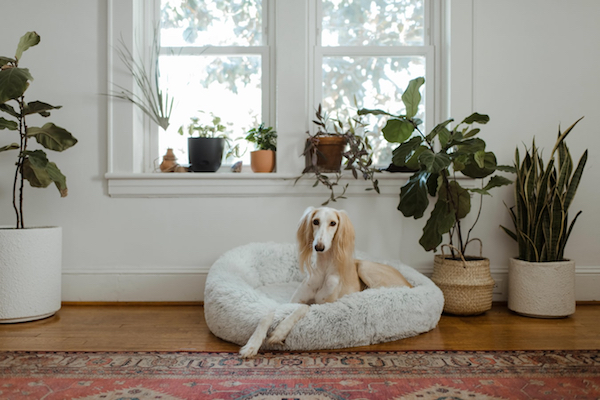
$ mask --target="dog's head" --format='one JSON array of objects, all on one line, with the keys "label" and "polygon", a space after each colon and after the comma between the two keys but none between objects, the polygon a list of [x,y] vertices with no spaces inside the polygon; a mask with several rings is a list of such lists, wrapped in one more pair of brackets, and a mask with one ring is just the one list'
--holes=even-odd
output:
[{"label": "dog's head", "polygon": [[334,251],[337,258],[346,258],[352,255],[354,250],[355,232],[348,216],[345,211],[325,207],[319,208],[309,207],[304,213],[299,223],[297,234],[300,258],[300,266],[302,270],[305,265],[310,266],[310,262],[313,250],[319,253]]}]

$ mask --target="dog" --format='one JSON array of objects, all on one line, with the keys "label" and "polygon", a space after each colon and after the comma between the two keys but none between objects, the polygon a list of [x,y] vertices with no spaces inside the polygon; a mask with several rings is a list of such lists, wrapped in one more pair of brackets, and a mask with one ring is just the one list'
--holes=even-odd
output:
[{"label": "dog", "polygon": [[[403,275],[393,267],[375,262],[354,259],[355,230],[346,212],[327,207],[317,208],[309,207],[304,213],[298,225],[297,236],[300,270],[308,274],[292,296],[291,302],[301,304],[278,325],[266,341],[272,344],[282,344],[296,323],[306,315],[311,304],[321,304],[335,301],[346,295],[361,291],[367,288],[392,287],[413,287]],[[239,350],[242,358],[251,358],[255,356],[266,337],[274,318],[275,311],[271,310],[260,322],[245,346]]]}]

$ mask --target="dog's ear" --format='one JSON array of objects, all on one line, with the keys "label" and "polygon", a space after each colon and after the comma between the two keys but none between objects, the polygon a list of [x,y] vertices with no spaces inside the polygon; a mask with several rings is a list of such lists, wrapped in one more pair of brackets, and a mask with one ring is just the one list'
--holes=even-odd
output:
[{"label": "dog's ear", "polygon": [[312,245],[313,239],[312,220],[316,209],[313,207],[308,207],[305,211],[299,222],[297,233],[297,237],[300,269],[303,273],[305,265],[309,268],[312,255]]},{"label": "dog's ear", "polygon": [[340,261],[345,262],[353,257],[355,241],[355,231],[353,226],[347,213],[341,209],[335,212],[337,212],[339,220],[338,228],[334,237],[335,246],[337,247],[337,254],[340,259]]}]

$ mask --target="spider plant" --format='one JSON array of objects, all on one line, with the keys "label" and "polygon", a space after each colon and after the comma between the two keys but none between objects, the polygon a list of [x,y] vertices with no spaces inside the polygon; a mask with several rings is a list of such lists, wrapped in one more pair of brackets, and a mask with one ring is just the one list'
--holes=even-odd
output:
[{"label": "spider plant", "polygon": [[508,208],[516,231],[500,226],[504,231],[518,243],[519,259],[531,262],[564,261],[564,250],[575,223],[582,211],[578,212],[569,224],[568,211],[575,195],[587,160],[587,149],[582,155],[576,168],[573,170],[573,161],[565,141],[567,136],[581,119],[581,118],[562,133],[559,128],[558,137],[546,166],[544,164],[540,152],[534,141],[530,150],[525,149],[525,155],[522,161],[517,147],[515,154],[516,179],[515,184],[515,206]]}]

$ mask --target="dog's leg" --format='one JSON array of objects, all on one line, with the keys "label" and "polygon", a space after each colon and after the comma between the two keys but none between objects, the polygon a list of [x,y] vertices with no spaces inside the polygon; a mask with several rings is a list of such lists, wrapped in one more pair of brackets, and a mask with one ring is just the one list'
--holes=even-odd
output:
[{"label": "dog's leg", "polygon": [[242,358],[250,358],[255,357],[263,342],[266,337],[268,330],[271,325],[273,321],[275,312],[271,310],[271,312],[261,319],[257,327],[245,346],[240,349],[239,353]]},{"label": "dog's leg", "polygon": [[292,329],[295,324],[306,315],[309,310],[309,306],[305,304],[301,304],[278,325],[271,335],[267,340],[268,343],[273,344],[282,344]]}]

